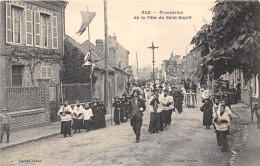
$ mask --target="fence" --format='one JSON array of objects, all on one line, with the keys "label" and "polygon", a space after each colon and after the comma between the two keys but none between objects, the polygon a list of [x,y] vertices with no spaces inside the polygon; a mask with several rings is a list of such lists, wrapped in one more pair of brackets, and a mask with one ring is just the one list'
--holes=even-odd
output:
[{"label": "fence", "polygon": [[70,103],[75,103],[75,100],[79,100],[81,102],[91,101],[91,88],[89,83],[75,83],[71,84],[63,84],[62,87],[62,96],[63,100],[67,100]]},{"label": "fence", "polygon": [[43,89],[39,87],[33,86],[31,87],[0,87],[0,107],[8,107],[10,112],[12,111],[16,111],[32,109],[40,108],[43,106],[44,102],[45,93],[43,93]]}]

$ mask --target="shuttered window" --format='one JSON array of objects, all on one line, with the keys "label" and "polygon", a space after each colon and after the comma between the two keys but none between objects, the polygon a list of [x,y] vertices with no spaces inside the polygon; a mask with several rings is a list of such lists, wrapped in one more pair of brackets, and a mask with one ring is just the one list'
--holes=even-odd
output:
[{"label": "shuttered window", "polygon": [[26,9],[26,45],[28,46],[32,46],[33,44],[33,32],[32,17],[32,10],[28,9]]},{"label": "shuttered window", "polygon": [[52,42],[52,47],[55,49],[59,48],[58,47],[58,39],[57,24],[57,16],[53,16],[53,20],[52,27],[53,28],[52,31],[53,32],[52,37],[53,37]]},{"label": "shuttered window", "polygon": [[11,43],[20,44],[21,42],[21,17],[23,12],[23,8],[22,8],[15,6],[12,5],[8,3],[6,3],[6,41],[7,43]]},{"label": "shuttered window", "polygon": [[34,11],[34,40],[35,40],[34,42],[36,47],[40,47],[40,41],[41,43],[40,36],[40,13],[36,11]]}]

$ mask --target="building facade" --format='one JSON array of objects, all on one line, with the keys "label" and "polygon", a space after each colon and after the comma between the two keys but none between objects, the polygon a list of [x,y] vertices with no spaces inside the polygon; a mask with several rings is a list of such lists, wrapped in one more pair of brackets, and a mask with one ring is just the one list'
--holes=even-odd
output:
[{"label": "building facade", "polygon": [[198,73],[199,69],[199,66],[202,62],[201,53],[197,46],[196,48],[194,48],[185,56],[183,58],[181,62],[182,70],[184,77],[185,80],[190,79],[193,81],[195,81],[197,84],[199,81],[199,77]]},{"label": "building facade", "polygon": [[180,55],[173,55],[173,52],[168,60],[164,60],[163,59],[161,72],[162,76],[162,80],[167,81],[174,81],[181,80],[183,76],[182,75],[182,69]]},{"label": "building facade", "polygon": [[[20,108],[14,108],[9,103],[15,100],[10,93],[14,88],[12,87],[19,87],[24,94],[20,96],[28,95],[34,99],[36,98],[34,92],[29,91],[27,87],[35,88],[41,84],[55,85],[60,83],[59,77],[61,60],[63,53],[64,29],[64,13],[67,2],[61,1],[1,1],[0,12],[1,12],[0,17],[1,22],[0,29],[0,76],[1,98],[0,97],[1,106],[5,106],[10,107],[10,111],[14,112],[12,116],[16,117],[15,112]],[[29,109],[37,107],[37,106],[32,107],[22,100],[20,97],[18,107]],[[44,111],[40,111],[38,118],[43,119],[42,123],[49,121],[50,117],[43,115]],[[14,124],[12,128],[20,128]],[[26,126],[23,119],[22,126]],[[24,118],[30,117],[28,112],[28,116],[24,116]],[[14,95],[19,95],[17,91]],[[39,114],[35,113],[35,117]],[[48,112],[48,107],[45,111]],[[7,93],[7,87],[9,88]]]}]

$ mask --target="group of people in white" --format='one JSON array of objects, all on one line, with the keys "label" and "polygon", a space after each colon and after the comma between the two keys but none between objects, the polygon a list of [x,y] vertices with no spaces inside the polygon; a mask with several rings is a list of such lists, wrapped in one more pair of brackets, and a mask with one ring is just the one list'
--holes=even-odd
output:
[{"label": "group of people in white", "polygon": [[68,134],[71,138],[71,128],[75,129],[74,133],[80,133],[81,131],[81,129],[85,128],[87,132],[90,131],[90,121],[93,116],[92,110],[90,106],[90,103],[86,103],[84,108],[77,100],[75,105],[72,110],[72,108],[70,104],[69,106],[68,101],[65,101],[61,106],[58,112],[59,117],[60,115],[61,121],[61,135],[62,133],[65,138]]}]

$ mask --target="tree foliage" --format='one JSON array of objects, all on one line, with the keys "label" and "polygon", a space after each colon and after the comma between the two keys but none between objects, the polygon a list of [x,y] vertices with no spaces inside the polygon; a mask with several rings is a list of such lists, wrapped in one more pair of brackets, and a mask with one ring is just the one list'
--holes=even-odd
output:
[{"label": "tree foliage", "polygon": [[[84,56],[85,56],[78,48],[74,47],[69,43],[66,40],[64,47],[65,54],[62,60],[63,62],[61,74],[61,81],[64,83],[90,83],[91,81],[90,76],[91,70],[90,66],[82,66],[84,62]],[[95,83],[97,78],[93,75],[93,86]]]},{"label": "tree foliage", "polygon": [[212,22],[203,26],[199,32],[192,38],[191,44],[195,44],[195,46],[200,47],[202,51],[202,56],[205,56],[209,74],[210,74],[211,78],[217,79],[223,74],[234,71],[236,69],[241,69],[244,74],[244,77],[246,81],[250,79],[253,75],[259,74],[260,68],[260,9],[260,5],[259,1],[253,0],[249,1],[216,1],[216,5],[212,8],[213,15]]}]

